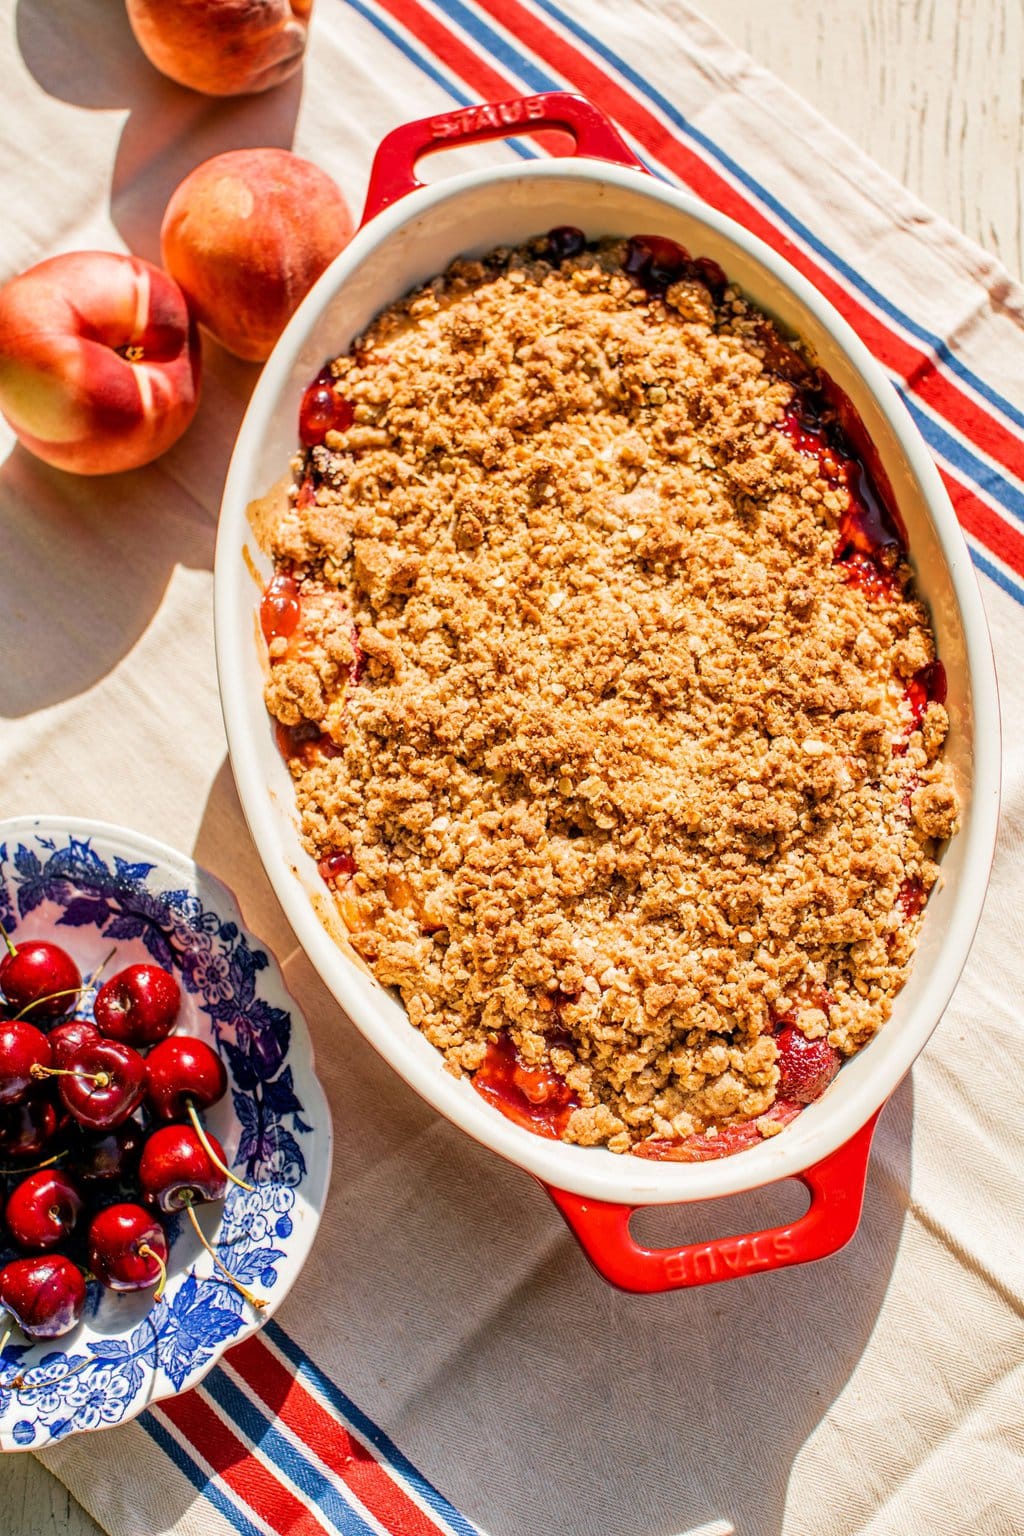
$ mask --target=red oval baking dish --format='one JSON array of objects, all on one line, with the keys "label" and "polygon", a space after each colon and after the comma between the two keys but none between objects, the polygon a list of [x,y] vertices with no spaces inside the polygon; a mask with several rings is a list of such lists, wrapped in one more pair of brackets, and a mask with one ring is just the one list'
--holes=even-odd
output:
[{"label": "red oval baking dish", "polygon": [[[264,368],[239,434],[224,494],[216,558],[216,639],[221,695],[233,769],[249,826],[277,895],[311,961],[356,1026],[412,1087],[465,1132],[541,1180],[599,1272],[620,1288],[648,1292],[698,1285],[825,1257],[851,1239],[860,1217],[872,1131],[879,1112],[935,1029],[964,964],[982,908],[994,844],[999,796],[999,720],[994,671],[986,624],[966,544],[930,455],[894,389],[852,329],[799,273],[736,223],[647,173],[609,121],[583,98],[555,93],[462,109],[401,126],[383,140],[374,162],[362,228],[309,294]],[[257,538],[260,502],[280,488],[296,444],[299,401],[326,358],[339,355],[384,307],[464,254],[481,254],[561,225],[579,226],[588,236],[659,233],[718,263],[755,304],[808,344],[819,364],[853,405],[905,525],[919,593],[928,604],[947,677],[951,729],[945,754],[956,774],[962,805],[961,829],[944,854],[940,879],[928,903],[912,973],[885,1027],[784,1131],[755,1147],[707,1163],[661,1163],[541,1138],[509,1120],[445,1069],[441,1055],[409,1024],[400,1003],[372,978],[352,950],[326,885],[300,841],[290,779],[262,701],[264,654],[256,618],[261,588],[273,572]],[[799,1178],[812,1197],[803,1217],[774,1229],[658,1251],[639,1246],[630,1234],[629,1219],[637,1207],[709,1200],[788,1178]],[[562,129],[575,139],[575,156],[474,170],[425,187],[414,173],[419,157],[445,148],[543,128]]]}]

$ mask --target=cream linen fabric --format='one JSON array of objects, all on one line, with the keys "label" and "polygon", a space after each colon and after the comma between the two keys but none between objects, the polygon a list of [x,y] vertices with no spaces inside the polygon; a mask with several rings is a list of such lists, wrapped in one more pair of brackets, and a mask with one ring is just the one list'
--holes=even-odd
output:
[{"label": "cream linen fabric", "polygon": [[[79,480],[45,468],[0,433],[0,814],[53,810],[122,822],[186,849],[236,889],[251,925],[276,949],[309,1021],[336,1122],[337,1148],[330,1205],[306,1273],[281,1311],[281,1322],[442,1491],[490,1536],[981,1536],[1011,1536],[1024,1530],[1022,1483],[1022,913],[1024,909],[1024,608],[984,580],[1004,704],[1006,787],[1000,845],[983,925],[953,1006],[879,1122],[861,1231],[845,1253],[820,1265],[644,1301],[617,1294],[595,1276],[536,1186],[436,1118],[362,1043],[296,948],[251,847],[225,756],[212,649],[211,576],[218,498],[234,434],[257,371],[207,347],[204,400],[194,426],[159,465],[115,479]],[[154,256],[160,213],[173,184],[204,156],[239,144],[290,143],[334,174],[358,211],[374,144],[393,124],[452,103],[341,0],[319,0],[305,76],[269,97],[222,105],[197,99],[159,79],[137,54],[117,0],[23,0],[3,8],[0,278],[58,251],[99,245]],[[791,95],[674,0],[643,6],[592,0],[586,22],[894,299],[955,342],[966,362],[1023,405],[1022,295],[994,262],[912,200]],[[215,1536],[229,1529],[137,1424],[68,1441],[42,1458],[110,1533]],[[708,1209],[645,1216],[644,1235],[693,1239],[796,1212],[799,1194],[784,1187]],[[482,164],[511,153],[496,145],[474,153]]]}]

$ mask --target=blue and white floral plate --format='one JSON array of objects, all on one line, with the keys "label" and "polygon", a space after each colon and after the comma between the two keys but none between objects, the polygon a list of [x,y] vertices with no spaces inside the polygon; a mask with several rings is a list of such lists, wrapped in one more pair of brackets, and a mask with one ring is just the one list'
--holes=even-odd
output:
[{"label": "blue and white floral plate", "polygon": [[[252,1194],[232,1185],[223,1204],[200,1207],[198,1217],[225,1264],[267,1303],[259,1313],[220,1277],[186,1221],[174,1217],[168,1229],[170,1279],[163,1301],[154,1304],[151,1292],[116,1295],[91,1282],[85,1316],[75,1331],[52,1343],[31,1343],[15,1331],[0,1361],[0,1447],[40,1449],[72,1433],[124,1422],[154,1402],[195,1386],[228,1347],[258,1330],[284,1298],[299,1273],[313,1240],[327,1193],[332,1139],[328,1106],[314,1071],[309,1033],[273,957],[245,927],[236,901],[225,886],[182,855],[141,835],[112,826],[57,817],[30,817],[0,823],[0,922],[15,939],[50,938],[70,951],[86,978],[116,949],[104,976],[128,964],[153,959],[179,977],[184,999],[177,1029],[206,1038],[224,1058],[230,1085],[229,1095],[205,1114],[233,1169],[255,1188]],[[0,1264],[14,1255],[0,1234]]]}]

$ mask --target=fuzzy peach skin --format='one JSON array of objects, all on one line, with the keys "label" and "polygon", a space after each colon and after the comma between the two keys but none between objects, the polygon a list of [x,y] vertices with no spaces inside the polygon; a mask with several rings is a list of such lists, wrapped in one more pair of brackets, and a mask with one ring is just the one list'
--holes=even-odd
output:
[{"label": "fuzzy peach skin", "polygon": [[304,55],[311,0],[212,0],[127,0],[127,15],[139,45],[155,67],[176,82],[206,95],[225,96],[260,92],[274,87],[298,69]]},{"label": "fuzzy peach skin", "polygon": [[340,190],[324,172],[306,160],[279,148],[228,151],[201,164],[178,185],[167,206],[160,233],[163,264],[182,288],[195,315],[223,346],[244,360],[264,361],[300,300],[352,235],[352,217]]},{"label": "fuzzy peach skin", "polygon": [[197,408],[200,371],[199,339],[182,292],[164,272],[140,258],[102,251],[81,251],[49,258],[9,282],[0,292],[0,410],[23,444],[46,463],[81,474],[101,474],[136,468],[159,456],[186,430]]}]

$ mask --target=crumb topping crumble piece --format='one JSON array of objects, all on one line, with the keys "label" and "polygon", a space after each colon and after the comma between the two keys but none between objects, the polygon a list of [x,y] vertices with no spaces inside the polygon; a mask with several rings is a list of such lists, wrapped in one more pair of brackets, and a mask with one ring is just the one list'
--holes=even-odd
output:
[{"label": "crumb topping crumble piece", "polygon": [[[936,844],[957,830],[957,791],[941,753],[949,723],[928,614],[915,595],[899,532],[835,423],[812,363],[707,262],[677,263],[658,236],[586,244],[556,230],[524,247],[462,261],[391,307],[314,381],[317,423],[305,423],[293,494],[271,537],[280,588],[269,620],[267,701],[294,779],[305,841],[332,883],[352,942],[383,984],[399,989],[412,1024],[516,1119],[571,1142],[668,1157],[719,1155],[774,1135],[807,1099],[786,1098],[786,1082],[821,1084],[883,1024],[907,975],[922,908],[937,875]],[[812,1043],[794,1069],[784,1041]]]}]

